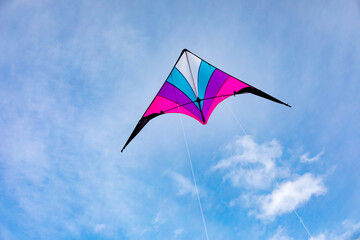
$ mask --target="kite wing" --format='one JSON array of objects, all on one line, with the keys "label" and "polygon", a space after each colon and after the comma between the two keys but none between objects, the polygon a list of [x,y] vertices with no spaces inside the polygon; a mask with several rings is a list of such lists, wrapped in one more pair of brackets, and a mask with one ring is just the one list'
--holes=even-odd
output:
[{"label": "kite wing", "polygon": [[222,101],[231,96],[244,93],[251,93],[290,107],[289,105],[234,77],[218,69],[205,61],[186,49],[184,49],[181,54],[167,79],[138,123],[121,151],[121,153],[131,141],[151,119],[163,114],[170,113],[180,113],[185,114],[197,120],[202,124],[206,124],[211,114],[217,105]]}]

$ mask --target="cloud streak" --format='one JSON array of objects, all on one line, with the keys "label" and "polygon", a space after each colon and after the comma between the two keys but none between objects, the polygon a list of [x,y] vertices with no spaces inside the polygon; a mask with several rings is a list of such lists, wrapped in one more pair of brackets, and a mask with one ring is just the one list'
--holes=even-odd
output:
[{"label": "cloud streak", "polygon": [[181,196],[184,195],[191,194],[189,195],[195,196],[196,194],[196,189],[194,185],[190,179],[186,178],[182,175],[176,172],[171,171],[167,171],[167,173],[171,178],[173,181],[173,182],[177,189],[177,194]]},{"label": "cloud streak", "polygon": [[294,211],[295,209],[309,201],[312,196],[319,196],[325,194],[327,190],[324,185],[322,178],[318,177],[314,177],[311,173],[307,173],[291,181],[286,181],[282,183],[276,188],[275,188],[270,195],[256,196],[254,200],[258,203],[260,208],[257,217],[264,219],[273,219],[277,216]]},{"label": "cloud streak", "polygon": [[[233,187],[239,187],[247,189],[239,198],[230,201],[230,206],[234,206],[244,200],[251,209],[249,213],[256,216],[259,219],[272,221],[278,216],[289,213],[308,202],[314,196],[324,195],[327,191],[321,176],[315,176],[309,172],[302,175],[292,174],[289,166],[280,166],[283,148],[279,142],[275,140],[261,144],[257,143],[249,136],[238,137],[232,144],[226,146],[231,156],[221,160],[210,169],[213,171],[221,171],[224,175],[223,179],[230,182]],[[276,178],[284,179],[279,184]],[[272,190],[267,195],[261,192]],[[285,177],[290,177],[292,180],[285,180]]]},{"label": "cloud streak", "polygon": [[225,172],[224,179],[230,181],[233,186],[260,189],[268,189],[273,182],[273,177],[282,178],[289,175],[289,169],[285,167],[280,167],[276,165],[276,161],[282,154],[282,147],[279,142],[275,140],[262,144],[257,143],[249,136],[244,136],[236,139],[234,143],[229,145],[228,147],[232,152],[232,156],[221,160],[210,169],[214,171],[220,170]]},{"label": "cloud streak", "polygon": [[276,232],[273,236],[268,239],[269,240],[292,240],[295,239],[289,236],[285,233],[285,229],[281,226],[279,226]]},{"label": "cloud streak", "polygon": [[312,240],[325,240],[329,239],[334,240],[356,240],[360,239],[360,222],[355,223],[350,221],[351,220],[344,220],[341,225],[342,229],[342,233],[338,234],[331,231],[330,233],[327,229],[327,231],[320,233],[312,238],[314,239]]},{"label": "cloud streak", "polygon": [[312,157],[309,157],[309,153],[307,153],[303,154],[300,158],[300,162],[305,163],[312,163],[318,161],[320,158],[324,153],[323,151],[321,152],[316,155]]}]

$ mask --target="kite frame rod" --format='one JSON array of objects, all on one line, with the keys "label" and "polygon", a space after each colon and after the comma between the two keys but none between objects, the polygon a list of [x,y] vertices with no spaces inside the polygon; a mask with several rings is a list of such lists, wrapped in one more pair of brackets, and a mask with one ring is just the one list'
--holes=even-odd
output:
[{"label": "kite frame rod", "polygon": [[219,96],[204,98],[205,99],[200,99],[200,98],[194,101],[189,102],[184,104],[179,105],[163,111],[164,113],[170,111],[179,107],[180,107],[193,103],[206,100],[218,98],[223,97],[235,96],[237,94],[226,94],[224,95]]}]

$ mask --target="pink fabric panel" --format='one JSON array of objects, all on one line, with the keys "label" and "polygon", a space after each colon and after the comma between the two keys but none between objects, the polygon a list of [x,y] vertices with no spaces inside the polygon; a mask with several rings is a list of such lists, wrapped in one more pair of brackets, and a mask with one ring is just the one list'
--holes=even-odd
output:
[{"label": "pink fabric panel", "polygon": [[181,107],[165,112],[168,113],[181,113],[189,116],[195,119],[201,123],[201,124],[205,124],[202,122],[203,121],[199,119],[193,114],[185,108]]},{"label": "pink fabric panel", "polygon": [[210,116],[215,108],[220,102],[229,97],[230,96],[223,96],[225,97],[216,98],[214,99],[210,108],[208,112],[208,114],[206,118],[206,122],[205,124],[207,123],[209,118],[210,118]]},{"label": "pink fabric panel", "polygon": [[[238,91],[246,87],[248,87],[250,86],[232,77],[230,77],[223,85],[220,89],[216,95],[217,96],[232,94],[235,92],[233,91]],[[208,113],[206,117],[206,124],[211,114],[215,108],[220,102],[229,97],[230,96],[225,96],[223,97],[215,98],[212,103],[209,109]]]},{"label": "pink fabric panel", "polygon": [[145,113],[143,117],[145,117],[151,114],[155,113],[159,113],[165,109],[170,109],[168,108],[176,107],[177,105],[177,104],[167,99],[160,96],[157,96],[149,107]]},{"label": "pink fabric panel", "polygon": [[222,94],[224,95],[228,94],[232,94],[235,92],[233,91],[238,91],[246,87],[248,87],[250,86],[240,81],[235,78],[231,77],[229,77],[229,78],[223,85],[220,90],[217,94],[216,96],[221,96]]},{"label": "pink fabric panel", "polygon": [[[163,97],[159,96],[157,96],[154,100],[153,102],[145,113],[143,117],[145,117],[151,114],[155,113],[159,113],[164,110],[172,108],[177,106],[177,104]],[[199,119],[193,114],[185,108],[183,107],[178,107],[180,108],[175,108],[169,111],[166,111],[166,113],[181,113],[189,116],[197,120],[202,123],[203,122]]]}]

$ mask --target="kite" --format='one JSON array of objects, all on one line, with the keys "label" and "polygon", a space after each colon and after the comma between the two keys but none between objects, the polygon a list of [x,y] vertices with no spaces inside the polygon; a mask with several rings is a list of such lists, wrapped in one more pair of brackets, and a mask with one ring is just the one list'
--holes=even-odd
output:
[{"label": "kite", "polygon": [[168,113],[178,113],[185,114],[195,119],[204,125],[207,123],[211,114],[217,105],[228,97],[246,93],[250,93],[290,107],[291,106],[250,85],[220,70],[207,62],[185,48],[181,53],[172,70],[157,94],[137,124],[121,151],[121,153],[132,140],[142,129],[149,121],[158,116]]}]

